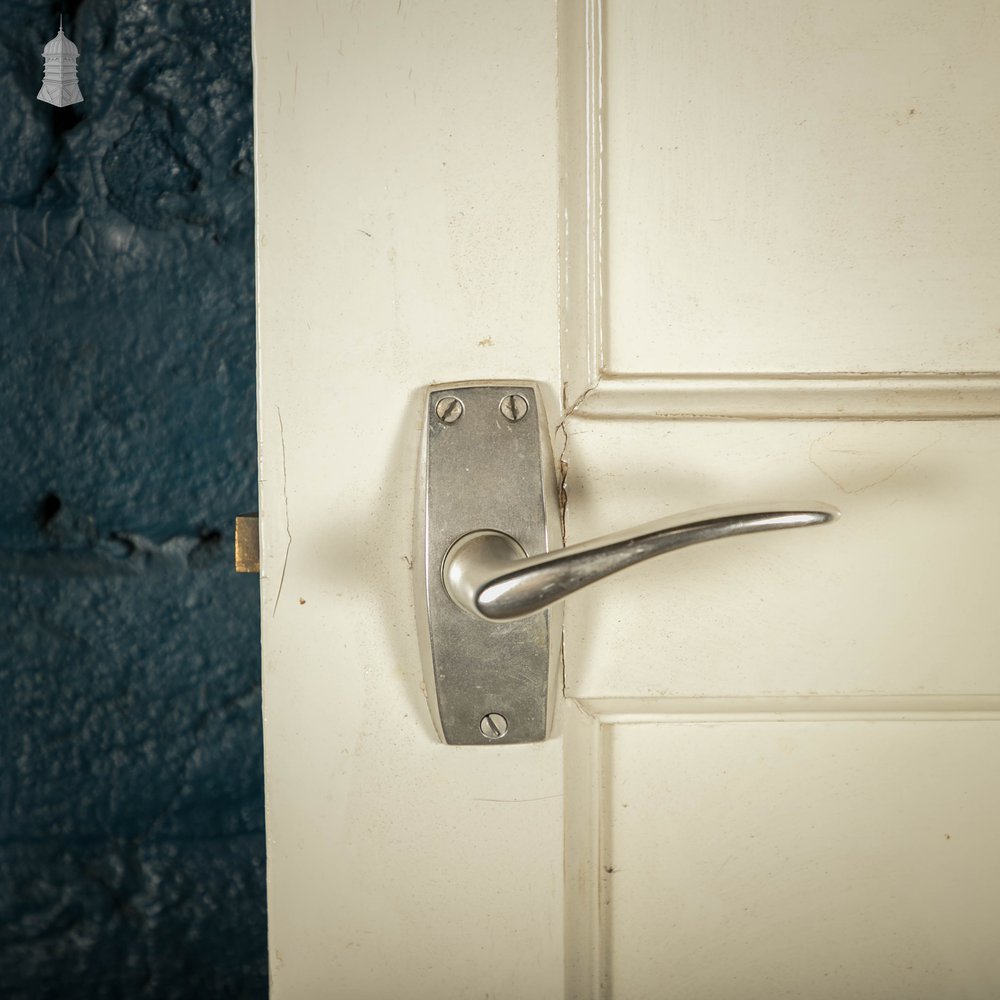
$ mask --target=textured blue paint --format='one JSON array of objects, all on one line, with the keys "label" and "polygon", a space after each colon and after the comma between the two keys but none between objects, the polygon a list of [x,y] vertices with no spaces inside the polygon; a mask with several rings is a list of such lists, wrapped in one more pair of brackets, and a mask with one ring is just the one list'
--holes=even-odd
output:
[{"label": "textured blue paint", "polygon": [[[88,0],[64,3],[0,0],[0,437],[0,991],[3,998],[258,997],[266,995],[257,581],[231,570],[233,516],[256,508],[254,418],[252,122],[249,0]],[[61,6],[67,35],[78,45],[83,104],[60,110],[35,100],[42,73],[41,47],[54,34]]]}]

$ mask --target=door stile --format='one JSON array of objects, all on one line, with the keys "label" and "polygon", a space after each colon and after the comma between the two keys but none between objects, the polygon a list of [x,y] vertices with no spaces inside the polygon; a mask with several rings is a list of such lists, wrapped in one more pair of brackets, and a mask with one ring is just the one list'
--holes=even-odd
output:
[{"label": "door stile", "polygon": [[604,215],[606,204],[604,161],[604,111],[603,0],[558,0],[558,74],[560,185],[559,224],[561,396],[564,414],[570,413],[597,385],[603,368],[603,346],[606,322],[604,244]]}]

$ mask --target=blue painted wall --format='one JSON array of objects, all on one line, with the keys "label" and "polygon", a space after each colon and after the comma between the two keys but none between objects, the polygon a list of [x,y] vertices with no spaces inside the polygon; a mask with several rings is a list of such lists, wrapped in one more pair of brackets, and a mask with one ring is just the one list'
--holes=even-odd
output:
[{"label": "blue painted wall", "polygon": [[[0,651],[0,996],[12,998],[259,997],[267,993],[257,580],[232,572],[232,517],[255,509],[252,125],[249,0],[69,0],[65,3],[0,0]],[[61,110],[37,101],[44,43],[55,34],[61,6],[67,36],[80,47],[79,76],[85,103]]]}]

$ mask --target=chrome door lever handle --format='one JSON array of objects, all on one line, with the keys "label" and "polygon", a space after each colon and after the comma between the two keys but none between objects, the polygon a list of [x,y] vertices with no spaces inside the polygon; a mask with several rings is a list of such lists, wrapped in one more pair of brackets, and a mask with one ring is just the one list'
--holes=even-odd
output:
[{"label": "chrome door lever handle", "polygon": [[690,545],[745,534],[822,524],[836,519],[840,513],[833,507],[813,503],[812,508],[772,506],[749,510],[744,507],[710,508],[674,516],[558,550],[528,557],[519,543],[506,533],[490,530],[474,531],[459,538],[449,549],[442,567],[443,584],[452,601],[464,610],[490,622],[510,622],[538,612],[580,590],[615,573],[649,559]]},{"label": "chrome door lever handle", "polygon": [[834,519],[838,512],[823,504],[758,508],[715,508],[673,517],[569,548],[560,548],[558,481],[540,386],[519,381],[454,382],[430,387],[424,397],[413,559],[415,608],[424,669],[424,689],[439,738],[452,745],[520,744],[543,740],[549,732],[560,686],[563,599],[585,586],[646,559],[696,543],[753,532],[820,524]]}]

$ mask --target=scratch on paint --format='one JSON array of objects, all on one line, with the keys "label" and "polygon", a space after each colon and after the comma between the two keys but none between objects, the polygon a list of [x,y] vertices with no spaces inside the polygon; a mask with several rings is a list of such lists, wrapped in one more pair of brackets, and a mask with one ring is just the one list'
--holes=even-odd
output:
[{"label": "scratch on paint", "polygon": [[485,802],[502,803],[535,802],[564,798],[563,794],[550,795],[530,798],[518,799],[474,798],[473,801]]},{"label": "scratch on paint", "polygon": [[287,539],[279,584],[272,611],[272,618],[276,613],[284,583],[292,540],[289,518],[289,506],[287,488],[287,469],[285,443],[282,418],[280,408],[276,406],[276,410],[279,424],[279,433],[281,445],[282,467],[282,487],[284,506],[285,531]]},{"label": "scratch on paint", "polygon": [[[820,442],[831,436],[833,431],[823,437],[812,442],[810,446],[808,458],[811,464],[844,493],[853,495],[857,495],[882,484],[895,476],[904,468],[925,452],[940,442],[943,436],[939,434],[937,438],[913,452],[895,466],[887,473],[870,482],[866,482],[853,487],[839,480],[814,457],[814,450]],[[852,454],[863,454],[863,452],[841,449],[841,453]]]}]

